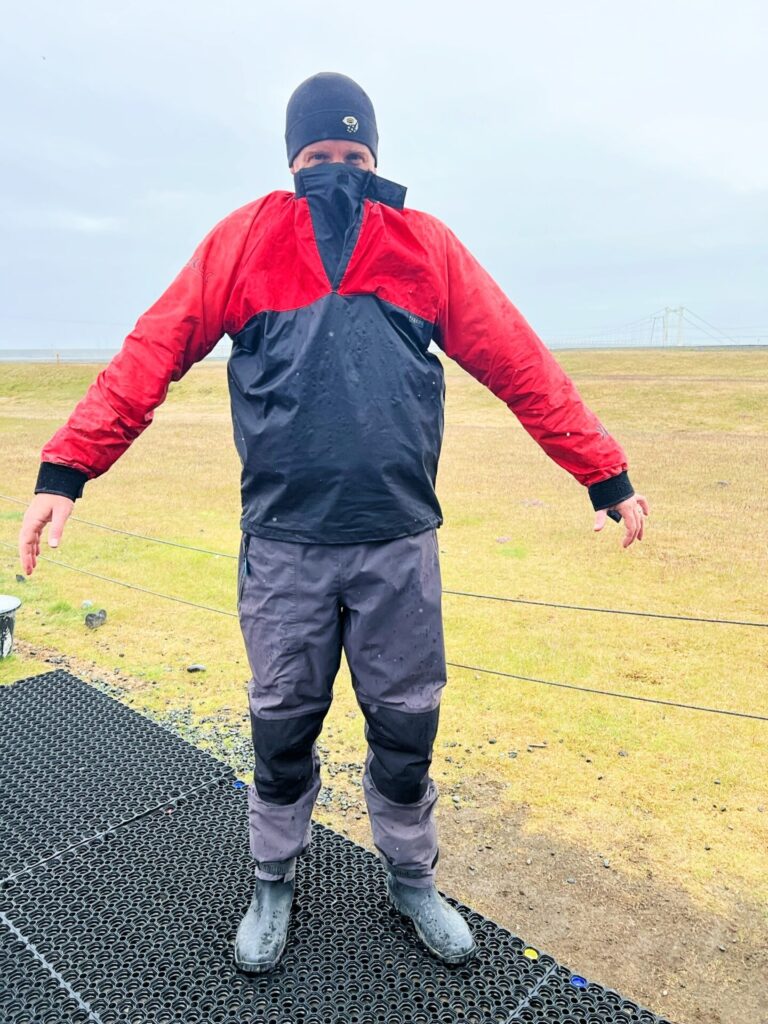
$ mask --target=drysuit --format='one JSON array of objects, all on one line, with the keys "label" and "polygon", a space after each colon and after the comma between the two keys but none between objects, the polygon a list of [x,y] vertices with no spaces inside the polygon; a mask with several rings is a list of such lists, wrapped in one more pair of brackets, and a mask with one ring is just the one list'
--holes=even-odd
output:
[{"label": "drysuit", "polygon": [[445,376],[431,341],[499,397],[550,457],[588,489],[595,510],[632,497],[625,453],[583,402],[572,382],[497,284],[441,220],[404,206],[405,188],[372,172],[336,163],[297,171],[294,191],[277,190],[236,210],[213,228],[163,295],[143,315],[64,425],[44,447],[36,490],[80,498],[85,481],[105,472],[149,424],[169,389],[227,333],[233,341],[227,369],[234,442],[241,461],[241,541],[238,565],[238,610],[252,674],[248,693],[256,764],[249,795],[251,852],[260,878],[288,877],[309,839],[310,815],[320,786],[316,744],[343,648],[365,719],[368,750],[363,782],[376,845],[390,870],[417,885],[432,884],[438,851],[433,816],[437,790],[428,773],[446,676],[437,531],[443,520],[435,487],[444,423]]}]

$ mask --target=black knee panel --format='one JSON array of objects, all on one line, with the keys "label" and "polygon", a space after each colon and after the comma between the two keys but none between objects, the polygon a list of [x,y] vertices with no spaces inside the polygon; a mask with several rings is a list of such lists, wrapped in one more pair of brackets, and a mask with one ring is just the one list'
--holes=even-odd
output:
[{"label": "black knee panel", "polygon": [[373,756],[370,765],[370,773],[376,787],[383,796],[396,802],[407,804],[417,802],[426,792],[433,745],[438,726],[439,708],[423,713],[407,713],[377,705],[360,704],[366,719],[366,737]]},{"label": "black knee panel", "polygon": [[254,785],[260,798],[269,803],[285,805],[295,802],[310,786],[313,772],[312,747],[320,732],[325,714],[324,710],[310,714],[291,718],[263,719],[251,713],[251,727],[255,760]]}]

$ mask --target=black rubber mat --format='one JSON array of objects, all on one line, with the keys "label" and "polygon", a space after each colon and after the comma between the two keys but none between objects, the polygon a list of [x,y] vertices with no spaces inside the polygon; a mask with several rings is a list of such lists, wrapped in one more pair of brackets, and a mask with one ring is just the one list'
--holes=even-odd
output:
[{"label": "black rubber mat", "polygon": [[56,979],[50,969],[28,949],[26,943],[15,935],[10,929],[0,923],[0,1019],[3,1023],[26,1024],[88,1024],[93,1018],[67,990],[64,984]]},{"label": "black rubber mat", "polygon": [[[577,977],[502,928],[451,900],[466,915],[478,940],[479,956],[465,967],[448,967],[431,958],[417,943],[410,923],[396,914],[387,901],[384,870],[375,856],[320,825],[313,826],[313,844],[298,864],[296,898],[287,949],[274,974],[246,976],[234,969],[231,952],[236,927],[250,900],[253,867],[248,851],[246,790],[231,778],[220,777],[201,790],[172,800],[162,806],[2,882],[0,897],[6,918],[59,980],[70,986],[87,1018],[95,1024],[436,1024],[497,1024],[558,1022],[565,1024],[654,1024],[660,1019],[613,993]],[[7,1024],[38,1024],[38,1018],[6,1014]],[[46,739],[32,719],[26,729],[36,733],[41,756]],[[154,747],[145,751],[146,771],[156,771]],[[155,725],[159,746],[176,739]],[[40,979],[41,1001],[58,993]],[[61,1019],[54,1000],[51,1024]],[[26,956],[15,944],[14,956]]]},{"label": "black rubber mat", "polygon": [[52,671],[0,689],[0,879],[148,810],[175,793],[187,791],[224,775],[232,776],[230,767],[66,671]]},{"label": "black rubber mat", "polygon": [[660,1020],[656,1015],[623,998],[619,994],[573,974],[566,968],[558,965],[508,1020],[509,1024],[544,1024],[555,1021],[561,1024],[632,1024],[636,1022],[651,1024]]},{"label": "black rubber mat", "polygon": [[[251,886],[245,791],[226,783],[118,829],[109,840],[88,844],[18,879],[4,891],[10,918],[23,934],[70,978],[80,973],[73,985],[103,1021],[142,1020],[164,1019],[158,1011],[174,1008],[179,1020],[238,1022],[247,1019],[352,1022],[356,1020],[502,1022],[555,965],[547,956],[532,961],[523,955],[523,942],[469,911],[482,953],[474,965],[460,970],[444,967],[414,945],[408,924],[388,906],[383,872],[375,856],[317,825],[309,853],[300,861],[294,922],[287,951],[277,973],[256,981],[238,974],[230,956],[236,925],[247,907]],[[102,980],[98,988],[89,984],[88,973],[95,971]]]}]

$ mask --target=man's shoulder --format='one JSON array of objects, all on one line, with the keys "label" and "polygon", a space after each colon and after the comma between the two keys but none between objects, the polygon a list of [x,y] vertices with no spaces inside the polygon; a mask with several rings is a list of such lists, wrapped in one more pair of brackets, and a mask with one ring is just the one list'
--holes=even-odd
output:
[{"label": "man's shoulder", "polygon": [[264,212],[284,207],[294,196],[293,192],[286,190],[274,190],[258,198],[251,200],[233,210],[219,221],[219,226],[237,224],[251,221]]},{"label": "man's shoulder", "polygon": [[412,230],[416,233],[432,239],[443,238],[449,230],[446,224],[436,216],[421,210],[405,206],[400,212]]},{"label": "man's shoulder", "polygon": [[206,248],[212,245],[231,251],[238,249],[242,252],[253,234],[253,230],[266,221],[279,221],[281,210],[285,210],[287,203],[294,194],[283,190],[275,190],[236,208],[218,220],[209,230],[200,244]]}]

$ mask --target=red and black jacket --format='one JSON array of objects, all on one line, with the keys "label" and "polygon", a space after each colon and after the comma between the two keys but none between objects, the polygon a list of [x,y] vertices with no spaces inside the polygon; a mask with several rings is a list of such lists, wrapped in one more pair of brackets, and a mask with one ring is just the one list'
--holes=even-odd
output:
[{"label": "red and black jacket", "polygon": [[443,520],[434,485],[443,434],[445,382],[441,360],[429,350],[430,339],[502,400],[549,456],[588,488],[595,509],[605,508],[633,495],[624,452],[581,399],[574,385],[498,285],[443,223],[425,213],[403,208],[405,189],[373,173],[336,163],[304,169],[295,175],[295,193],[277,190],[232,212],[211,230],[171,285],[138,321],[115,358],[103,369],[62,428],[44,445],[36,490],[79,498],[85,482],[104,473],[151,422],[169,387],[209,353],[226,332],[233,342],[227,369],[235,444],[241,460],[242,531],[297,542],[348,543],[394,538],[439,526]]}]

